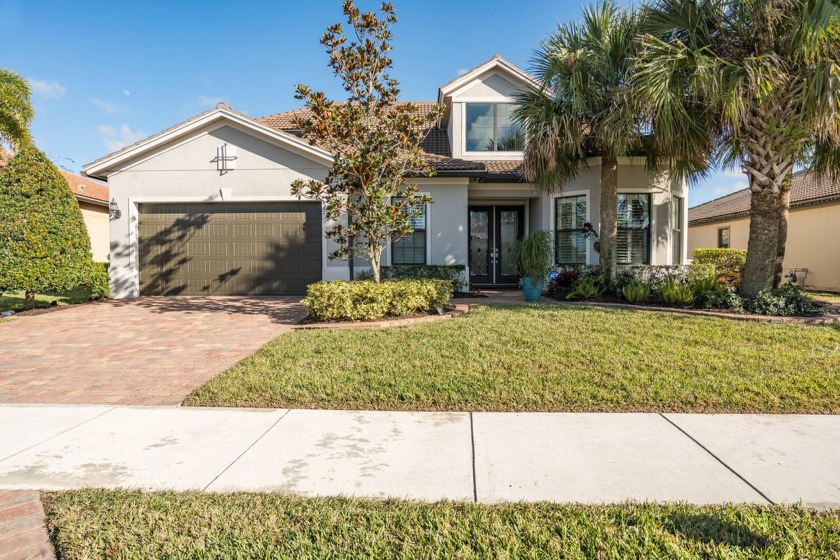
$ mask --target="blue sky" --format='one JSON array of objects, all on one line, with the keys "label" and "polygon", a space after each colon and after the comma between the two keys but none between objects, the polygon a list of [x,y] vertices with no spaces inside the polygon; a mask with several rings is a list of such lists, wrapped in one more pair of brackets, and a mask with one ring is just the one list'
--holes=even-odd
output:
[{"label": "blue sky", "polygon": [[[293,85],[302,81],[339,99],[342,93],[326,65],[327,59],[319,40],[327,25],[343,20],[339,0],[277,1],[153,1],[0,1],[0,64],[25,76],[32,85],[36,116],[32,129],[37,144],[58,165],[77,173],[83,165],[112,151],[168,127],[223,101],[240,111],[255,117],[299,107],[293,96]],[[583,1],[535,0],[511,4],[509,0],[395,0],[399,21],[394,30],[394,76],[401,81],[404,100],[436,100],[437,87],[497,53],[527,70],[532,52],[559,22],[577,17]],[[747,186],[741,173],[719,173],[691,192],[690,201],[693,205]],[[363,9],[377,8],[380,2],[358,0]]]}]

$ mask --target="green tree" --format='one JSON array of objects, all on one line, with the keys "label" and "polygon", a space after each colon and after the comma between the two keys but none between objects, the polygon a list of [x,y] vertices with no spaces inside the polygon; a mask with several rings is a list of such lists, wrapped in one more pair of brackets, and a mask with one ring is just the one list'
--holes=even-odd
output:
[{"label": "green tree", "polygon": [[704,154],[711,163],[727,168],[742,167],[748,176],[751,194],[751,216],[747,258],[739,291],[750,298],[779,281],[784,256],[792,174],[796,166],[809,167],[819,174],[840,172],[840,14],[837,3],[830,0],[656,0],[643,10],[645,31],[634,77],[637,91],[650,108],[657,143],[670,146],[677,158]]},{"label": "green tree", "polygon": [[50,161],[31,144],[20,149],[0,172],[0,291],[6,290],[25,291],[27,309],[33,307],[35,294],[63,291],[90,284],[92,279],[101,275],[103,269],[93,263],[89,237],[77,202],[67,182]]},{"label": "green tree", "polygon": [[431,197],[416,195],[417,187],[406,182],[406,177],[431,176],[433,171],[424,159],[419,145],[420,137],[442,114],[442,107],[423,115],[412,103],[399,103],[399,83],[387,74],[393,63],[387,54],[391,49],[391,27],[397,20],[393,4],[383,3],[379,14],[359,11],[351,0],[343,2],[343,11],[355,40],[349,41],[340,24],[331,25],[321,40],[329,55],[331,67],[350,96],[345,103],[329,100],[323,92],[316,92],[306,85],[296,85],[296,97],[303,100],[309,110],[307,116],[299,118],[297,124],[309,140],[333,154],[333,165],[324,181],[298,180],[292,184],[292,194],[323,201],[326,218],[336,223],[326,234],[340,246],[329,255],[333,260],[360,256],[369,262],[375,282],[379,282],[381,255],[390,239],[412,233],[411,222],[421,211],[421,205],[431,202]]},{"label": "green tree", "polygon": [[639,21],[636,12],[618,6],[610,0],[604,0],[585,8],[579,21],[560,25],[535,54],[534,69],[541,86],[526,89],[518,95],[516,117],[523,127],[528,140],[524,154],[523,175],[541,190],[548,192],[560,190],[588,166],[587,158],[600,157],[600,265],[605,278],[615,277],[617,257],[617,174],[619,157],[641,154],[645,148],[645,128],[628,80],[629,70],[638,45]]},{"label": "green tree", "polygon": [[30,141],[29,126],[35,113],[31,104],[31,90],[27,81],[21,76],[5,68],[0,68],[0,144],[6,142],[19,149]]}]

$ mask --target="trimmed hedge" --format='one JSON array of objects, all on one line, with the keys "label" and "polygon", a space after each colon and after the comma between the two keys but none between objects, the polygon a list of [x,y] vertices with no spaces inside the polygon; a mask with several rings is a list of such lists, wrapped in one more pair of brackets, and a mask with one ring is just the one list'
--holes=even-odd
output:
[{"label": "trimmed hedge", "polygon": [[362,321],[379,319],[387,316],[400,317],[422,312],[429,312],[446,306],[452,298],[452,284],[450,280],[428,279],[418,280],[387,280],[378,284],[372,281],[339,281],[317,282],[308,286],[307,295],[303,302],[308,315],[320,321]]},{"label": "trimmed hedge", "polygon": [[[466,265],[394,265],[381,267],[380,272],[382,280],[408,280],[429,279],[450,280],[455,291],[467,291],[468,287],[465,277]],[[370,271],[363,271],[356,275],[357,280],[372,280],[373,276]]]},{"label": "trimmed hedge", "polygon": [[693,264],[711,265],[715,267],[716,275],[717,280],[728,287],[736,287],[740,284],[741,276],[746,260],[746,251],[737,249],[725,248],[708,248],[706,249],[695,249],[692,254]]}]

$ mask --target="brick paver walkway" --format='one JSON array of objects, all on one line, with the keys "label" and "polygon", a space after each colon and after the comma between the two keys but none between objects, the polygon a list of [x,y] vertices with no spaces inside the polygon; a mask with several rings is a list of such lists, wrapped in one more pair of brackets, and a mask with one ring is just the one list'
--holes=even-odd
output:
[{"label": "brick paver walkway", "polygon": [[54,553],[44,523],[44,511],[37,491],[22,490],[18,491],[0,491],[0,560],[18,560],[55,559]]},{"label": "brick paver walkway", "polygon": [[250,354],[300,320],[304,313],[298,298],[214,297],[168,297],[164,298],[143,298],[96,303],[36,316],[22,317],[0,324],[0,403],[56,404],[61,403],[88,404],[177,405],[194,389]]}]

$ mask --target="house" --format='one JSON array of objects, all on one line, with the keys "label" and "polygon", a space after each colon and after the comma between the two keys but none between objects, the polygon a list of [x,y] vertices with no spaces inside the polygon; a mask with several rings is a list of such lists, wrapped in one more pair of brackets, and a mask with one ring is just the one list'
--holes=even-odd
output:
[{"label": "house", "polygon": [[[121,217],[111,221],[111,278],[114,297],[162,294],[301,294],[312,281],[350,278],[350,263],[327,259],[334,246],[323,233],[332,226],[324,220],[320,203],[290,196],[290,183],[297,178],[323,179],[332,161],[330,154],[304,140],[293,124],[294,111],[254,119],[221,104],[210,110],[84,166],[85,175],[107,181]],[[407,264],[466,265],[470,282],[480,285],[515,285],[517,281],[510,248],[524,233],[543,228],[556,232],[558,264],[597,264],[598,254],[580,231],[585,221],[596,223],[599,213],[599,160],[593,157],[590,167],[560,194],[542,194],[521,179],[522,135],[511,116],[515,92],[535,81],[530,75],[497,55],[439,88],[436,102],[417,102],[418,110],[431,110],[437,102],[445,106],[445,116],[427,132],[421,146],[436,175],[411,180],[434,199],[414,223],[414,234],[393,241],[382,258],[385,265]],[[625,158],[619,166],[619,253],[622,263],[681,264],[686,257],[687,185],[662,173],[648,173],[641,159]]]},{"label": "house", "polygon": [[[794,175],[791,186],[791,199],[784,265],[786,278],[808,288],[835,291],[840,291],[840,186],[840,180],[833,180],[829,177],[818,178],[812,173],[799,172]],[[727,247],[741,249],[747,249],[749,233],[750,190],[744,189],[689,209],[688,243],[689,253],[697,248]]]},{"label": "house", "polygon": [[[90,238],[93,260],[97,262],[108,262],[110,247],[109,236],[109,209],[108,186],[100,182],[76,175],[63,170],[58,170],[67,181],[79,205]],[[0,168],[12,157],[11,153],[0,148]]]}]

